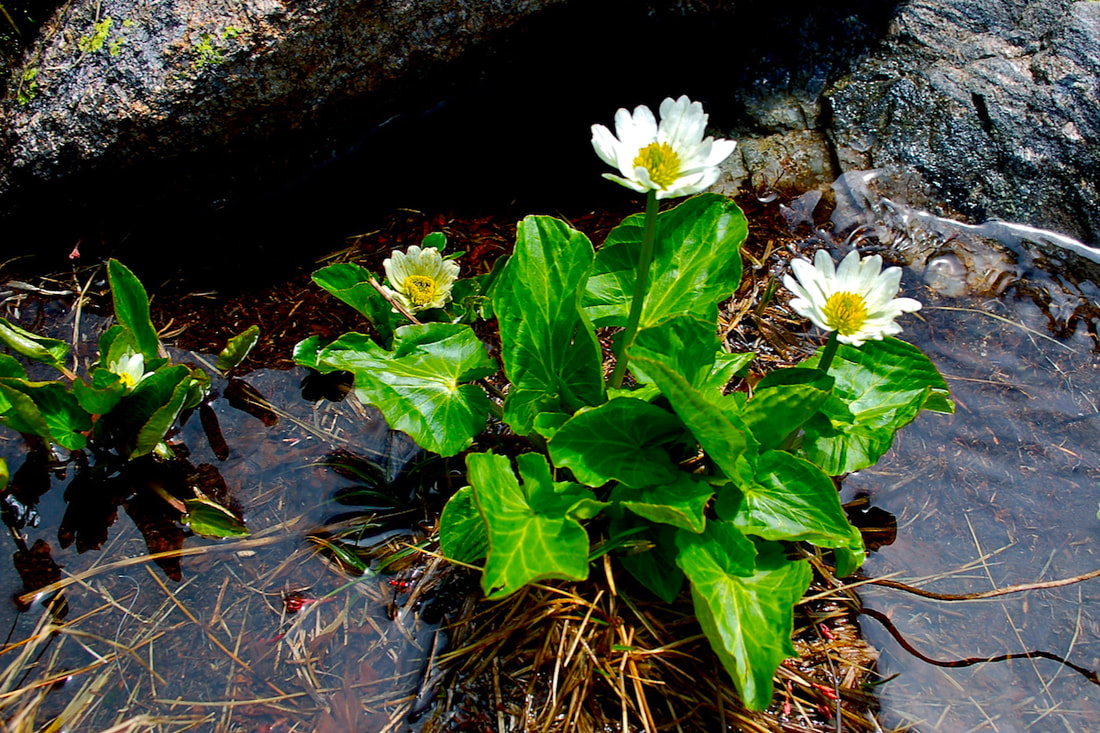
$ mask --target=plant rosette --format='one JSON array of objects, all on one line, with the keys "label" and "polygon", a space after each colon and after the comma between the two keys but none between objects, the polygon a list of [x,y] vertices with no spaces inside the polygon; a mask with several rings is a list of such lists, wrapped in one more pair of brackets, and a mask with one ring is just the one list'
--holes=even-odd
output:
[{"label": "plant rosette", "polygon": [[[611,179],[647,194],[646,213],[625,218],[597,249],[584,234],[552,216],[529,216],[518,223],[514,253],[475,286],[458,279],[453,289],[479,290],[497,320],[504,382],[502,405],[493,401],[482,378],[499,370],[469,325],[459,322],[398,325],[370,294],[372,274],[356,265],[324,268],[313,279],[368,318],[379,338],[351,332],[326,345],[314,336],[295,347],[295,360],[322,371],[350,370],[359,400],[379,407],[388,422],[428,450],[450,457],[465,452],[466,484],[449,499],[440,521],[441,548],[449,559],[481,566],[481,586],[487,598],[504,597],[533,582],[587,578],[596,542],[653,593],[670,602],[686,590],[710,644],[750,708],[769,705],[775,671],[792,654],[793,608],[809,585],[812,570],[789,548],[799,542],[832,550],[839,575],[851,574],[864,560],[864,543],[841,509],[833,477],[871,465],[888,449],[896,433],[924,410],[951,412],[945,381],[919,349],[889,337],[896,325],[876,317],[913,310],[905,299],[896,299],[897,275],[874,260],[844,262],[828,288],[824,260],[814,279],[800,280],[796,295],[825,311],[832,294],[847,293],[867,311],[863,322],[851,315],[840,325],[861,344],[831,342],[805,363],[767,373],[751,390],[744,376],[754,355],[728,353],[717,335],[717,308],[737,291],[742,272],[739,250],[747,235],[746,217],[733,201],[704,193],[659,213],[655,183],[670,198],[708,181],[708,168],[733,145],[701,139],[706,120],[700,106],[684,98],[664,101],[660,126],[645,111],[617,115],[619,138],[594,131],[595,150],[624,174]],[[616,374],[629,368],[635,387],[605,380],[597,326],[626,326],[616,349]],[[498,425],[487,431],[492,414],[531,448],[493,453]],[[679,156],[674,175],[660,168],[668,158],[638,151],[666,145]]]}]

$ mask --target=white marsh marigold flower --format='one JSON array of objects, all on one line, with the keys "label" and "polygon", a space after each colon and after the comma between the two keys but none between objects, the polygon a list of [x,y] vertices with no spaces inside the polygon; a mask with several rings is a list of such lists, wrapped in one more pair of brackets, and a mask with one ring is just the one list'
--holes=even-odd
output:
[{"label": "white marsh marigold flower", "polygon": [[144,355],[127,350],[119,358],[108,366],[109,371],[119,376],[122,383],[128,392],[144,379],[152,373],[146,372],[144,366]]},{"label": "white marsh marigold flower", "polygon": [[717,166],[733,152],[737,142],[703,136],[708,118],[700,103],[691,101],[686,95],[676,100],[666,97],[659,109],[661,117],[659,126],[648,106],[638,106],[632,115],[625,109],[619,109],[615,116],[616,138],[607,127],[597,124],[592,126],[592,143],[596,153],[603,161],[619,170],[622,175],[604,174],[606,178],[639,192],[655,191],[658,199],[673,198],[697,193],[715,184],[719,174]]},{"label": "white marsh marigold flower", "polygon": [[794,310],[823,330],[838,332],[838,341],[858,347],[868,340],[880,340],[885,336],[899,333],[902,329],[894,320],[903,313],[920,310],[921,302],[910,298],[895,298],[900,284],[901,270],[895,266],[881,271],[882,258],[876,254],[862,261],[856,251],[849,252],[837,269],[827,251],[817,250],[813,265],[801,258],[791,261],[794,277],[784,275],[784,285],[797,296],[789,303]]},{"label": "white marsh marigold flower", "polygon": [[409,311],[415,312],[431,308],[441,308],[450,300],[452,289],[460,268],[454,261],[444,260],[439,250],[432,247],[423,248],[414,244],[405,251],[393,250],[391,257],[384,260],[383,265],[389,285],[385,291]]}]

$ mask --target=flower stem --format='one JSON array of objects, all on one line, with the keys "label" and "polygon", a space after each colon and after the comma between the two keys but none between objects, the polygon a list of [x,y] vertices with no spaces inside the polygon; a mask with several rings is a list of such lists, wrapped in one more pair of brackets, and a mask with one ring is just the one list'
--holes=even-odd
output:
[{"label": "flower stem", "polygon": [[832,363],[838,347],[838,331],[832,331],[829,336],[828,340],[823,350],[822,355],[818,363],[818,369],[827,373]]},{"label": "flower stem", "polygon": [[649,273],[654,253],[654,248],[658,209],[658,204],[655,190],[649,190],[647,194],[642,245],[637,264],[635,288],[626,326],[620,337],[617,349],[615,369],[608,383],[611,388],[620,388],[626,371],[628,360],[626,353],[627,348],[632,345],[640,319],[641,313],[648,287]]}]

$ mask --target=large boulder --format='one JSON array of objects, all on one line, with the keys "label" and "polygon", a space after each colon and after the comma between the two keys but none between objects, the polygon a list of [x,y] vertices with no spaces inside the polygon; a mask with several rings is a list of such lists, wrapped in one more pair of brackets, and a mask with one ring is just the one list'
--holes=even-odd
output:
[{"label": "large boulder", "polygon": [[848,75],[826,92],[839,165],[845,170],[881,168],[901,173],[916,171],[938,199],[972,219],[1002,218],[1053,229],[1094,244],[1100,240],[1100,132],[1100,3],[1063,0],[910,0],[900,6],[882,42]]}]

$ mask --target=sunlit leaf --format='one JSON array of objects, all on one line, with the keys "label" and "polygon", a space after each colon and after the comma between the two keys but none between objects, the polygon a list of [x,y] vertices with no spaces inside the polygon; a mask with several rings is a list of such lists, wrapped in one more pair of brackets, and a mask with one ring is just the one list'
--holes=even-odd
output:
[{"label": "sunlit leaf", "polygon": [[12,356],[5,354],[0,354],[0,378],[6,378],[27,379],[27,374],[23,366]]},{"label": "sunlit leaf", "polygon": [[[789,436],[799,430],[806,421],[812,417],[830,396],[828,389],[820,389],[816,384],[789,384],[761,389],[759,385],[740,412],[741,417],[763,449],[780,448]],[[808,372],[814,372],[824,378],[822,385],[831,383],[831,379],[817,370],[798,370]]]},{"label": "sunlit leaf", "polygon": [[682,375],[666,362],[667,357],[640,349],[629,351],[631,361],[639,363],[648,375],[658,386],[676,413],[690,430],[708,455],[727,477],[741,483],[750,482],[754,472],[752,465],[759,447],[748,429],[737,415],[725,410],[690,384]]},{"label": "sunlit leaf", "polygon": [[[641,317],[642,328],[652,326],[674,315],[693,314],[713,324],[717,304],[731,296],[739,284],[741,273],[740,247],[747,235],[747,220],[738,205],[721,196],[703,193],[659,214],[650,282]],[[639,214],[628,218],[611,232],[596,257],[583,301],[585,311],[596,326],[625,325],[635,284],[635,270],[642,239],[645,215]]]},{"label": "sunlit leaf", "polygon": [[166,434],[180,414],[191,390],[191,380],[186,377],[175,386],[167,402],[157,408],[141,427],[137,434],[135,447],[130,456],[131,459],[153,452],[164,439]]},{"label": "sunlit leaf", "polygon": [[680,471],[669,455],[668,445],[684,437],[685,426],[673,413],[645,402],[629,398],[613,399],[598,407],[580,411],[556,431],[549,443],[550,457],[557,468],[569,468],[580,483],[596,487],[611,481],[618,481],[636,487],[675,481]]},{"label": "sunlit leaf", "polygon": [[476,502],[488,531],[489,549],[482,578],[482,588],[488,598],[500,598],[518,590],[528,583],[550,578],[581,580],[588,576],[588,535],[579,522],[570,515],[570,510],[581,501],[592,496],[590,491],[577,484],[552,481],[549,466],[542,455],[531,453],[521,455],[516,459],[523,485],[517,481],[507,457],[487,453],[467,455],[468,478],[473,488]]},{"label": "sunlit leaf", "polygon": [[[49,430],[46,434],[36,433],[70,450],[80,450],[86,446],[87,440],[84,433],[92,428],[91,416],[81,408],[73,394],[58,382],[29,382],[24,380],[6,379],[3,386],[22,393],[33,401],[37,412],[26,411],[26,405],[20,401],[13,402],[20,413],[21,420],[28,426],[33,426],[38,429],[37,417],[41,416]],[[3,396],[12,402],[12,395],[5,391]]]},{"label": "sunlit leaf", "polygon": [[148,296],[140,281],[128,268],[115,259],[109,259],[108,264],[108,278],[110,283],[116,320],[123,326],[130,330],[134,336],[136,345],[147,360],[158,356],[159,341],[150,317]]},{"label": "sunlit leaf", "polygon": [[13,380],[2,380],[0,384],[0,423],[24,435],[31,435],[40,437],[47,441],[53,440],[49,428],[44,417],[33,400],[21,391],[16,389],[9,383]]},{"label": "sunlit leaf", "polygon": [[431,232],[424,237],[421,243],[421,248],[435,248],[441,252],[445,250],[447,242],[446,235],[442,232]]},{"label": "sunlit leaf", "polygon": [[632,512],[653,522],[670,525],[693,532],[703,532],[706,523],[705,509],[714,492],[710,485],[689,474],[681,472],[672,481],[639,488],[632,488],[621,485],[612,490],[611,498]]},{"label": "sunlit leaf", "polygon": [[227,372],[241,363],[248,355],[257,343],[259,339],[260,331],[258,325],[253,325],[241,333],[229,339],[227,345],[219,355],[216,364],[216,368],[223,373]]},{"label": "sunlit leaf", "polygon": [[478,510],[472,487],[467,486],[460,489],[450,498],[443,510],[439,524],[440,543],[444,555],[450,560],[466,563],[475,563],[485,557],[489,549],[489,538],[485,522]]},{"label": "sunlit leaf", "polygon": [[676,540],[679,551],[677,562],[690,580],[695,612],[704,632],[749,709],[762,710],[771,702],[772,678],[784,659],[797,655],[791,640],[793,629],[793,607],[809,586],[812,574],[807,561],[788,561],[778,543],[767,543],[756,547],[727,522],[710,522],[703,535],[680,531]]},{"label": "sunlit leaf", "polygon": [[[12,323],[0,317],[0,341],[19,354],[33,360],[59,369],[63,366],[62,362],[69,350],[69,346],[65,341],[39,336]],[[11,371],[10,363],[4,371]]]},{"label": "sunlit leaf", "polygon": [[542,412],[572,413],[583,406],[601,404],[604,400],[601,350],[592,327],[578,309],[579,298],[593,257],[592,246],[586,237],[560,220],[542,216],[530,216],[518,224],[516,250],[504,267],[494,290],[493,305],[500,324],[504,370],[513,386],[505,403],[505,420],[517,434],[526,435],[532,433],[535,417]]},{"label": "sunlit leaf", "polygon": [[489,410],[489,401],[483,389],[470,382],[496,372],[496,366],[469,325],[433,323],[404,326],[396,331],[393,351],[386,351],[362,334],[348,333],[323,349],[318,356],[319,363],[331,369],[347,370],[355,374],[355,392],[362,403],[377,406],[392,428],[409,434],[421,447],[444,456],[454,455],[468,446],[474,436],[484,429]]},{"label": "sunlit leaf", "polygon": [[832,480],[813,464],[782,451],[772,451],[761,454],[757,462],[753,483],[740,486],[738,492],[721,492],[717,507],[719,516],[733,523],[741,532],[771,540],[804,540],[825,547],[841,547],[851,543],[851,527],[841,507],[837,490]]},{"label": "sunlit leaf", "polygon": [[[804,427],[805,435],[802,446],[803,454],[831,475],[840,475],[871,466],[890,448],[895,433],[914,419],[924,409],[949,413],[955,408],[948,397],[947,385],[935,367],[919,349],[897,339],[887,338],[880,341],[870,341],[858,348],[841,344],[829,371],[835,382],[833,393],[836,399],[825,402],[821,409]],[[820,357],[820,352],[806,363],[812,368]]]},{"label": "sunlit leaf", "polygon": [[[711,372],[716,356],[720,351],[713,318],[708,321],[693,315],[677,315],[638,331],[630,354],[645,352],[661,355],[662,360],[687,380],[693,387],[700,388]],[[634,374],[642,381],[650,381],[637,365],[633,365]]]},{"label": "sunlit leaf", "polygon": [[243,521],[226,508],[212,501],[200,498],[183,500],[188,512],[181,517],[182,523],[188,526],[197,535],[208,538],[227,538],[248,536],[250,533]]}]

